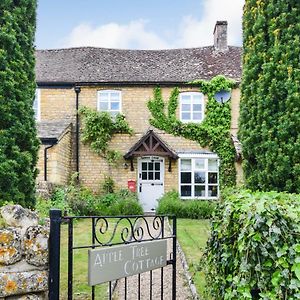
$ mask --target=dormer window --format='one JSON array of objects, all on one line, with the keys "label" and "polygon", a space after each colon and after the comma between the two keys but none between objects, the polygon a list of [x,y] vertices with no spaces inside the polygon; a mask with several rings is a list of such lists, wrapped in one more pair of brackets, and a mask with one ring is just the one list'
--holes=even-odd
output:
[{"label": "dormer window", "polygon": [[203,120],[204,116],[204,96],[202,93],[196,92],[183,92],[185,93],[180,93],[180,119],[181,121],[186,123],[190,122],[199,123]]},{"label": "dormer window", "polygon": [[35,98],[33,103],[33,107],[35,119],[37,122],[40,121],[40,89],[36,89],[35,94]]},{"label": "dormer window", "polygon": [[105,111],[110,113],[112,117],[114,117],[119,113],[121,113],[121,91],[111,90],[101,90],[103,91],[98,91],[98,96],[97,107],[98,111]]}]

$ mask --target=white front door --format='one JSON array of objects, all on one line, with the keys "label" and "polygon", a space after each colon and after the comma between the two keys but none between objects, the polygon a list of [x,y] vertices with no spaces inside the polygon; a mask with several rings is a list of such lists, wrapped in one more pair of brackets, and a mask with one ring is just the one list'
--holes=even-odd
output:
[{"label": "white front door", "polygon": [[145,212],[150,212],[155,210],[158,204],[157,201],[164,193],[164,158],[155,156],[148,156],[139,158],[138,165],[138,175],[139,179],[138,186],[138,191],[139,199],[142,205]]}]

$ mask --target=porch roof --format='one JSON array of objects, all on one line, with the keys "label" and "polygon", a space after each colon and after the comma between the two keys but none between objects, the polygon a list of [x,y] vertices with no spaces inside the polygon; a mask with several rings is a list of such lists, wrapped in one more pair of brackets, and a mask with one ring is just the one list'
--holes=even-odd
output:
[{"label": "porch roof", "polygon": [[168,157],[174,159],[178,159],[178,157],[177,153],[168,146],[151,128],[137,143],[133,145],[129,151],[124,156],[125,159],[129,159],[135,156],[153,155],[162,156]]},{"label": "porch roof", "polygon": [[67,129],[67,128],[71,126],[71,122],[63,120],[58,120],[60,121],[42,121],[37,123],[37,126],[38,136],[43,144],[50,144],[57,143],[61,138]]}]

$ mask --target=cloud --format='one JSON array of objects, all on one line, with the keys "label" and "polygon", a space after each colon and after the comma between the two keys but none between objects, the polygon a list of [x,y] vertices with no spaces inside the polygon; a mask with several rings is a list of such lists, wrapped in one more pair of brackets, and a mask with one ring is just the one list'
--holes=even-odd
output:
[{"label": "cloud", "polygon": [[214,26],[217,20],[228,20],[228,41],[229,45],[242,45],[242,8],[245,0],[203,0],[203,6],[202,18],[196,18],[192,16],[184,16],[178,25],[176,32],[172,37],[168,36],[168,41],[165,35],[162,34],[163,30],[158,33],[152,31],[147,28],[148,22],[142,19],[132,21],[127,24],[110,23],[94,27],[88,23],[82,23],[75,27],[67,37],[63,40],[63,47],[90,46],[112,48],[135,49],[162,49],[173,48],[196,47],[208,45],[212,45],[213,41],[213,32]]},{"label": "cloud", "polygon": [[245,0],[205,0],[203,7],[203,17],[199,20],[194,18],[191,16],[185,16],[180,24],[179,37],[177,43],[178,46],[183,45],[180,47],[193,47],[211,45],[213,41],[213,32],[214,26],[217,20],[228,20],[228,45],[242,45],[242,8]]},{"label": "cloud", "polygon": [[136,20],[124,25],[113,23],[106,24],[95,28],[93,28],[90,24],[86,23],[81,24],[74,28],[70,34],[65,40],[64,45],[65,47],[90,46],[111,48],[136,49],[159,49],[168,48],[168,44],[154,32],[150,31],[145,28],[146,21],[142,20]]}]

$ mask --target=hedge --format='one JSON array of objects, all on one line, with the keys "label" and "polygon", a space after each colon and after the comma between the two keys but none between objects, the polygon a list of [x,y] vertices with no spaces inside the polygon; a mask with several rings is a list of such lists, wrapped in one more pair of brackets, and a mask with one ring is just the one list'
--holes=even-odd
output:
[{"label": "hedge", "polygon": [[274,192],[252,192],[245,191],[230,191],[226,193],[216,210],[212,223],[212,228],[211,236],[208,242],[205,257],[206,265],[207,288],[213,299],[266,299],[270,300],[287,299],[291,300],[300,298],[300,195]]}]

